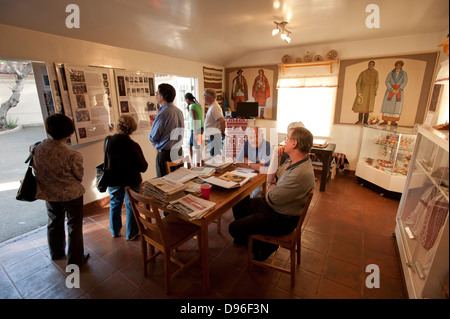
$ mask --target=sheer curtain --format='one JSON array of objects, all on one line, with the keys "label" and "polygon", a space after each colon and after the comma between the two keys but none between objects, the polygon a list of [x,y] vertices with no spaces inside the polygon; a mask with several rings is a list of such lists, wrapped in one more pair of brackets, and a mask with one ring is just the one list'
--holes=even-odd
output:
[{"label": "sheer curtain", "polygon": [[278,95],[278,113],[277,122],[278,132],[285,133],[289,124],[295,121],[300,121],[310,130],[315,137],[329,137],[330,135],[337,88],[337,76],[328,76],[325,77],[280,78],[277,83]]}]

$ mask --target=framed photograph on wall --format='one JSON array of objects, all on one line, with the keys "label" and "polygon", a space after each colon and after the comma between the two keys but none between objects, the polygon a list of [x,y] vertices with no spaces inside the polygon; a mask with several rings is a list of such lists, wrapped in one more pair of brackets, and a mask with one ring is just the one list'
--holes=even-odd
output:
[{"label": "framed photograph on wall", "polygon": [[422,124],[425,118],[428,103],[434,78],[439,51],[423,53],[394,55],[340,60],[334,124],[363,124],[369,116],[377,116],[380,122],[390,121],[400,126],[412,127],[417,123]]},{"label": "framed photograph on wall", "polygon": [[242,102],[258,102],[258,119],[276,120],[277,116],[277,91],[276,87],[278,78],[278,65],[264,65],[262,66],[257,66],[235,67],[225,69],[226,93],[232,111],[236,111],[237,103]]}]

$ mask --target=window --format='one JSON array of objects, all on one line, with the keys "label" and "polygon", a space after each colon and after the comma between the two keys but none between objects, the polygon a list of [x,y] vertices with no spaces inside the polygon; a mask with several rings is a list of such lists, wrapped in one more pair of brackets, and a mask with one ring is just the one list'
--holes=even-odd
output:
[{"label": "window", "polygon": [[337,76],[329,76],[327,77],[314,77],[292,78],[280,78],[277,85],[278,91],[278,133],[286,133],[287,128],[290,123],[296,121],[302,122],[312,133],[316,137],[329,137],[331,129],[333,113],[337,88]]}]

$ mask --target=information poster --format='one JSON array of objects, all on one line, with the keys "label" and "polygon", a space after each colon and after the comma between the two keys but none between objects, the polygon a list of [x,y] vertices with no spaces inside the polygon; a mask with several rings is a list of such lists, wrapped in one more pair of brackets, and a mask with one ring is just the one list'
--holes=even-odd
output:
[{"label": "information poster", "polygon": [[68,92],[76,130],[76,133],[79,144],[85,143],[102,139],[106,136],[113,133],[116,121],[111,100],[111,86],[113,82],[111,70],[107,69],[91,67],[78,67],[65,64],[64,66]]},{"label": "information poster", "polygon": [[151,125],[158,111],[155,93],[154,73],[150,73],[115,70],[116,84],[116,88],[120,115],[125,114],[133,116],[136,120],[138,124],[138,130],[151,130]]}]

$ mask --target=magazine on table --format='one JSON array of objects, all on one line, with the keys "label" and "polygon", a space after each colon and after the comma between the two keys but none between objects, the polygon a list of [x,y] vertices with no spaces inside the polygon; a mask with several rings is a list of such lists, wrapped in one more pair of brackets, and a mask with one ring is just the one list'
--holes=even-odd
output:
[{"label": "magazine on table", "polygon": [[212,167],[208,167],[202,166],[204,167],[192,167],[191,170],[192,171],[198,174],[199,177],[204,178],[214,175],[216,170]]},{"label": "magazine on table", "polygon": [[199,176],[199,175],[200,174],[193,170],[185,168],[186,167],[181,167],[176,170],[164,176],[163,178],[172,180],[180,183],[184,183]]},{"label": "magazine on table", "polygon": [[230,189],[228,188],[242,187],[246,183],[252,178],[257,175],[257,173],[253,173],[247,170],[238,169],[228,172],[227,172],[222,175],[218,177],[213,176],[205,179],[206,182],[225,188]]},{"label": "magazine on table", "polygon": [[198,219],[205,215],[208,212],[214,208],[216,204],[213,202],[189,194],[185,196],[176,200],[170,202],[167,206],[169,208],[177,211],[182,214],[191,219]]},{"label": "magazine on table", "polygon": [[213,156],[215,157],[208,159],[210,160],[205,161],[205,166],[214,167],[219,169],[223,169],[233,164],[233,160],[232,158],[228,158],[224,156],[220,155]]},{"label": "magazine on table", "polygon": [[191,193],[195,195],[200,195],[201,193],[201,185],[205,183],[200,177],[190,180],[184,184],[188,187],[185,190],[185,192]]}]

